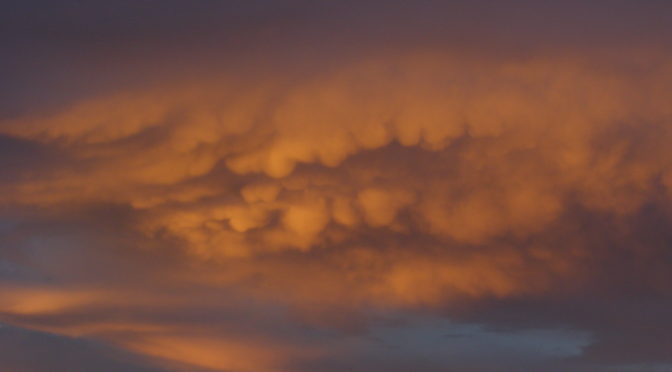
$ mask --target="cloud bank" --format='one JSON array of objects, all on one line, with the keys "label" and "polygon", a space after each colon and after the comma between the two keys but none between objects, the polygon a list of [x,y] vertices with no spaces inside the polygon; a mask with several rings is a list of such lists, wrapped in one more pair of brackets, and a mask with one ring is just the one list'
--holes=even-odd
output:
[{"label": "cloud bank", "polygon": [[[0,288],[0,321],[12,327],[0,331],[26,335],[21,345],[0,334],[1,343],[67,357],[73,337],[94,353],[77,364],[53,362],[63,370],[100,368],[179,371],[360,371],[605,370],[670,366],[671,258],[669,254],[672,186],[672,58],[663,33],[668,7],[656,2],[614,4],[609,15],[590,5],[521,2],[512,7],[421,2],[411,7],[400,2],[323,5],[293,2],[164,4],[154,11],[138,4],[88,5],[69,2],[38,17],[27,6],[13,5],[7,49],[17,52],[1,74],[14,76],[3,93],[16,104],[0,106]],[[0,362],[20,371],[46,371],[43,365],[0,354]],[[38,56],[58,56],[39,70],[34,63]],[[74,35],[84,30],[96,30],[89,38]],[[483,26],[463,21],[479,16]],[[577,30],[595,30],[584,38]]]}]

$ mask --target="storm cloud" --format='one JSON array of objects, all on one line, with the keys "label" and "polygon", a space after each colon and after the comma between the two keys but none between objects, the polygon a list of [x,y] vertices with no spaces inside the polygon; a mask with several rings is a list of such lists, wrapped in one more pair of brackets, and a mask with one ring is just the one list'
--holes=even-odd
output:
[{"label": "storm cloud", "polygon": [[137,370],[142,371],[559,371],[664,370],[672,368],[672,253],[672,105],[671,6],[661,1],[573,2],[414,2],[205,1],[33,2],[3,4],[0,75],[0,312],[0,343],[15,352],[0,352],[0,365],[13,371]]}]

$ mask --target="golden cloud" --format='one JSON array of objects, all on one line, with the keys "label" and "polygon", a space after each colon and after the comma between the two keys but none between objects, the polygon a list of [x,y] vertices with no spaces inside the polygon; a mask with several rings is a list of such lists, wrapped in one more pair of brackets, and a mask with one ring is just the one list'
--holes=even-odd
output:
[{"label": "golden cloud", "polygon": [[[576,228],[570,216],[578,210],[626,219],[654,199],[669,203],[672,182],[671,123],[672,71],[668,62],[644,67],[641,59],[613,61],[601,56],[488,60],[451,54],[422,52],[355,62],[298,80],[279,76],[235,76],[236,71],[222,71],[204,81],[185,81],[78,102],[59,111],[0,122],[2,134],[58,148],[69,160],[51,169],[3,184],[0,199],[5,204],[56,209],[74,205],[114,204],[127,207],[133,216],[132,232],[145,238],[173,244],[188,256],[183,280],[220,288],[233,288],[252,297],[294,308],[309,318],[328,318],[335,312],[362,306],[439,307],[480,298],[510,298],[564,289],[590,277],[582,265],[602,254],[580,236],[571,237],[560,247],[556,235]],[[278,348],[277,340],[219,336],[168,325],[147,328],[133,327],[134,337],[82,326],[82,334],[93,334],[145,354],[209,368],[267,372],[294,358],[312,358],[326,351],[294,345]],[[14,291],[0,301],[0,312],[11,317],[46,315],[99,304],[110,306],[137,305],[140,295],[112,299],[91,288],[83,293]],[[155,308],[183,306],[179,300],[149,300]],[[69,327],[32,325],[36,328],[68,333]],[[151,255],[162,255],[161,248],[151,247]],[[634,75],[630,70],[649,68]]]}]

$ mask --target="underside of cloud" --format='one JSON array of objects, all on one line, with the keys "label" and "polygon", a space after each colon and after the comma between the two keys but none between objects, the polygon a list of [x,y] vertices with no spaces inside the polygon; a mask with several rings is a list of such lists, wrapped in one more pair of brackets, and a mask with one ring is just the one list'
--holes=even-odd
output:
[{"label": "underside of cloud", "polygon": [[[9,140],[48,150],[49,166],[20,168],[0,182],[0,201],[6,210],[23,210],[8,235],[12,245],[40,250],[41,245],[98,247],[96,234],[112,236],[100,251],[133,251],[145,257],[129,271],[134,280],[161,280],[160,291],[145,282],[136,287],[107,272],[98,281],[87,283],[66,271],[50,272],[56,265],[74,265],[80,252],[69,249],[52,261],[29,264],[66,283],[60,288],[42,284],[5,285],[0,307],[3,321],[53,333],[97,338],[144,355],[214,370],[250,371],[291,370],[291,362],[320,360],[343,347],[287,334],[295,331],[273,329],[280,321],[258,309],[240,326],[249,308],[268,307],[315,327],[358,329],[371,309],[428,311],[467,321],[487,322],[483,308],[554,299],[582,298],[592,291],[621,299],[633,291],[654,298],[672,296],[669,255],[672,185],[672,61],[664,52],[647,50],[619,50],[606,53],[546,52],[531,56],[448,52],[416,48],[403,53],[371,53],[364,58],[340,60],[306,74],[259,68],[241,69],[225,65],[200,77],[181,78],[90,98],[0,121],[0,133]],[[627,321],[617,316],[592,327],[578,313],[550,319],[552,326],[582,327],[596,333],[599,342],[587,354],[608,360],[617,335],[604,330]],[[73,221],[94,220],[93,227],[54,238],[47,226],[65,215]],[[214,329],[198,321],[199,310],[213,318]],[[664,350],[649,348],[651,359],[664,360]],[[119,215],[100,214],[97,208],[120,210]],[[46,234],[46,243],[34,237],[31,228]],[[112,253],[98,254],[101,268]],[[226,306],[211,295],[220,292]]]}]

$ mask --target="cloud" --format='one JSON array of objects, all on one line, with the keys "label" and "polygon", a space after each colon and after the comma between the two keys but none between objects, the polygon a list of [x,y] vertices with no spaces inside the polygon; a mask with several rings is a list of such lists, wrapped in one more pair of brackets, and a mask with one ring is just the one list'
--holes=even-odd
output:
[{"label": "cloud", "polygon": [[137,360],[132,356],[117,350],[111,350],[103,345],[85,340],[73,339],[50,334],[28,331],[13,327],[0,326],[0,342],[2,346],[1,356],[4,368],[14,371],[82,371],[95,369],[101,371],[116,371],[120,370],[136,372],[148,372],[161,370],[143,366],[144,360]]},{"label": "cloud", "polygon": [[[40,24],[62,31],[51,50],[43,29],[28,30],[18,20],[7,23],[14,36],[12,48],[34,41],[34,55],[60,55],[63,59],[48,66],[57,81],[72,81],[63,94],[27,73],[37,68],[0,66],[3,74],[18,75],[4,90],[16,89],[22,110],[0,110],[0,287],[0,320],[15,327],[67,337],[81,337],[134,353],[152,368],[171,370],[292,371],[366,370],[370,368],[483,370],[479,355],[500,358],[507,368],[607,370],[611,364],[667,363],[670,262],[668,252],[672,176],[671,119],[672,74],[669,51],[660,40],[658,17],[647,27],[638,27],[662,5],[652,2],[638,8],[626,2],[613,5],[609,18],[591,5],[562,7],[545,2],[521,8],[423,2],[411,8],[398,1],[381,10],[377,3],[328,5],[287,2],[275,6],[262,2],[201,5],[182,13],[172,1],[154,13],[140,4],[135,17],[123,5],[68,7],[46,14]],[[451,361],[422,341],[437,336],[413,320],[420,317],[441,328],[448,319],[475,341],[446,342],[460,352]],[[390,328],[416,341],[395,345]],[[94,30],[90,40],[73,36],[82,27]],[[482,27],[463,20],[465,15],[485,17]],[[19,19],[32,18],[22,6],[12,8]],[[534,350],[533,344],[556,345],[560,351]],[[581,39],[577,32],[599,27],[601,31]],[[78,72],[63,68],[70,62],[87,67]],[[621,39],[618,27],[633,31]],[[44,95],[24,94],[42,87]],[[383,362],[395,354],[395,367]],[[586,19],[569,10],[586,10]]]}]

